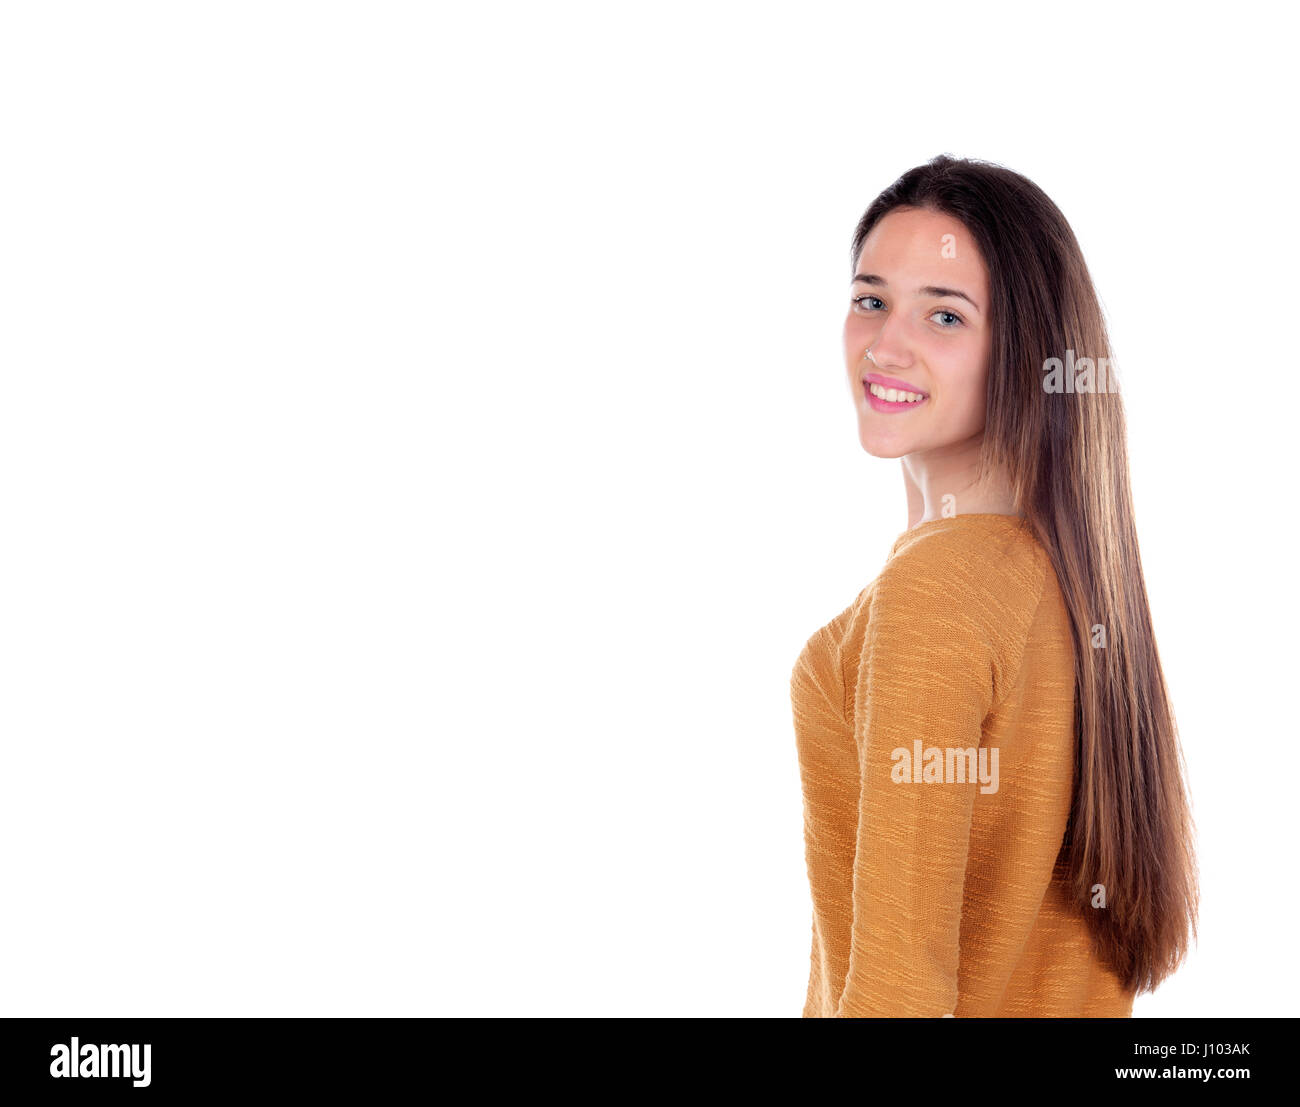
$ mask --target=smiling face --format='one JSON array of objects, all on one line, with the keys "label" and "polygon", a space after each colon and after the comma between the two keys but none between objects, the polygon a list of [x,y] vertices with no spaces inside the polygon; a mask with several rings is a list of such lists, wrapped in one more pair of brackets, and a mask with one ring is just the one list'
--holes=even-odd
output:
[{"label": "smiling face", "polygon": [[967,228],[953,216],[924,209],[896,209],[879,220],[862,245],[850,290],[850,303],[844,329],[845,359],[858,414],[860,443],[873,457],[896,458],[969,443],[982,435],[986,414],[986,388],[991,347],[987,269]]}]

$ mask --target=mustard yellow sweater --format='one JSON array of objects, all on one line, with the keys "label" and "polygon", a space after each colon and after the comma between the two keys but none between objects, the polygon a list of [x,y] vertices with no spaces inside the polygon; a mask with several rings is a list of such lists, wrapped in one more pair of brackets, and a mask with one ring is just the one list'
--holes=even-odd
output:
[{"label": "mustard yellow sweater", "polygon": [[1048,556],[1017,516],[970,514],[924,522],[897,538],[881,573],[848,607],[808,640],[791,673],[791,693],[804,805],[805,854],[813,904],[811,970],[803,1017],[1066,1017],[1131,1016],[1133,997],[1091,950],[1084,912],[1100,909],[1069,897],[1059,855],[1070,809],[1075,754],[1073,646],[1066,609]]}]

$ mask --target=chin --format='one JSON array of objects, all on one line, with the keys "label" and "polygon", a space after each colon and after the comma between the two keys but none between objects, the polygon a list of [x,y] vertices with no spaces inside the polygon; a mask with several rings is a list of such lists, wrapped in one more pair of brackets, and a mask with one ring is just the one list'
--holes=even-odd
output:
[{"label": "chin", "polygon": [[896,439],[887,439],[860,429],[859,438],[862,448],[871,456],[882,459],[897,459],[903,457],[912,452],[912,447]]}]

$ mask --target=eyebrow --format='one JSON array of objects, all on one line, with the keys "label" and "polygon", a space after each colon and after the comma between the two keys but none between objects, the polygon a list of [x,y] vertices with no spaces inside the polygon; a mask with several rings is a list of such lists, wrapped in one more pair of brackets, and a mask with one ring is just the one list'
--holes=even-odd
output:
[{"label": "eyebrow", "polygon": [[[949,296],[961,298],[972,304],[977,311],[981,310],[976,302],[968,295],[961,290],[937,286],[923,286],[916,290],[917,294],[941,297]],[[887,287],[887,280],[875,274],[856,274],[851,283],[862,282],[872,286]]]}]

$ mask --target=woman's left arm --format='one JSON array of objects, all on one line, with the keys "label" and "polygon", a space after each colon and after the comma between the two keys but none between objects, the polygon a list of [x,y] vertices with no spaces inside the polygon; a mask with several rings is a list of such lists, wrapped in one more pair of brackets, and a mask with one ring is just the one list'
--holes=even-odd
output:
[{"label": "woman's left arm", "polygon": [[[998,658],[988,623],[999,614],[961,567],[944,566],[931,573],[916,565],[895,562],[881,576],[873,596],[856,689],[855,734],[859,757],[859,813],[853,880],[853,921],[849,967],[836,1017],[939,1017],[955,1014],[958,997],[959,942],[972,813],[979,784],[978,772],[966,771],[960,782],[945,770],[977,766],[984,720],[993,706]],[[940,757],[938,781],[924,782],[934,774],[933,757]]]}]

